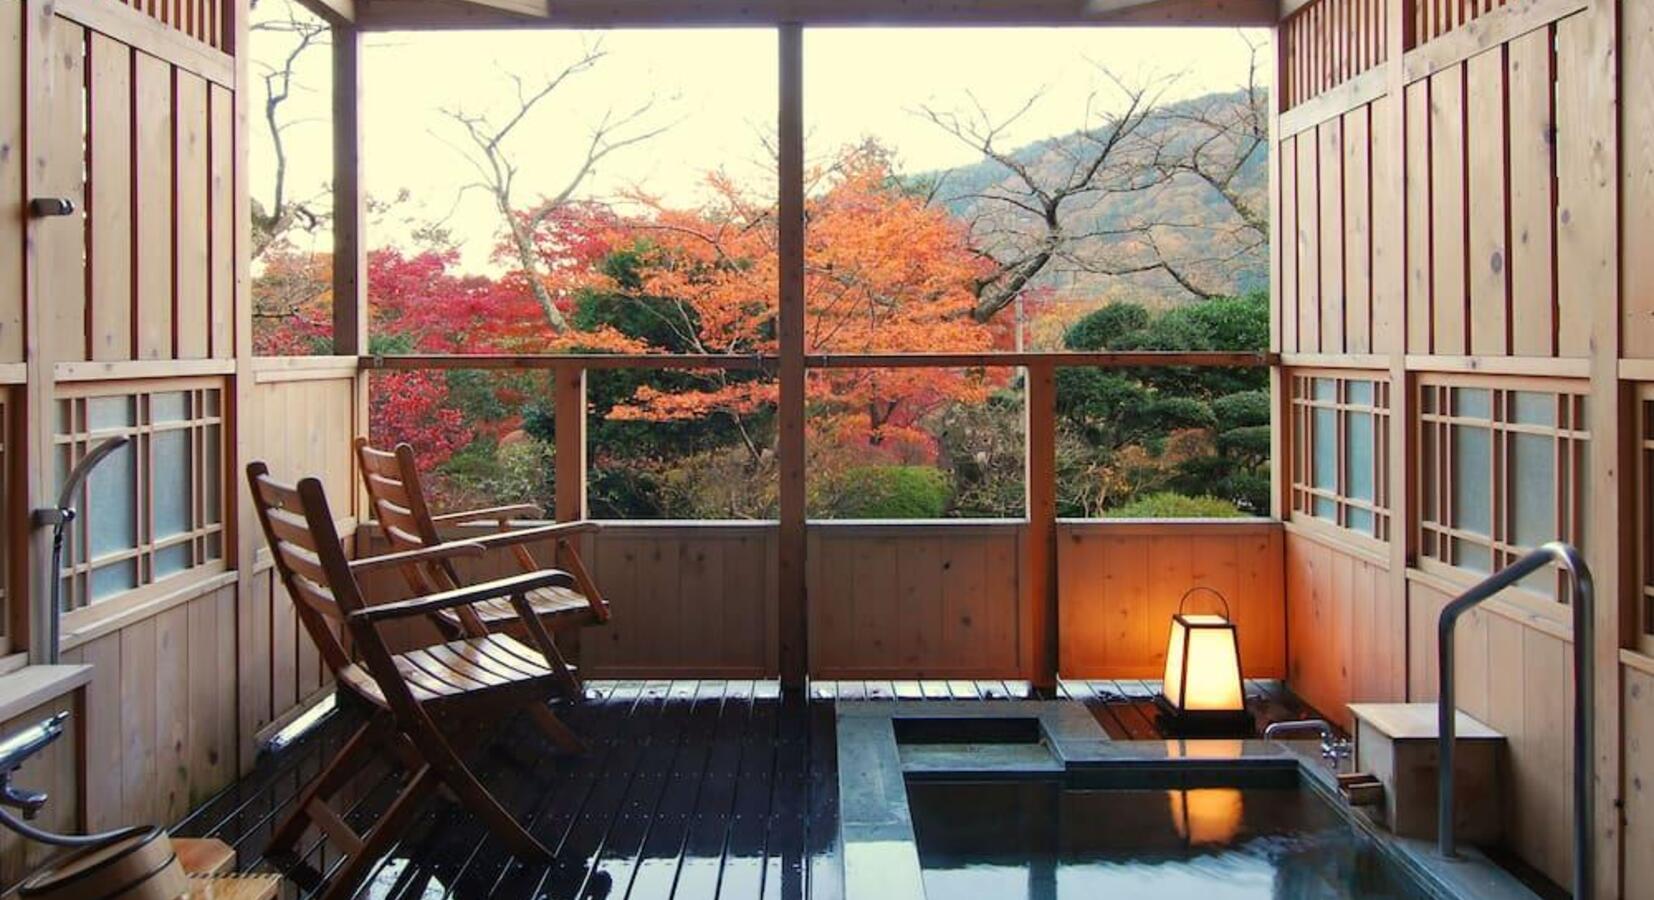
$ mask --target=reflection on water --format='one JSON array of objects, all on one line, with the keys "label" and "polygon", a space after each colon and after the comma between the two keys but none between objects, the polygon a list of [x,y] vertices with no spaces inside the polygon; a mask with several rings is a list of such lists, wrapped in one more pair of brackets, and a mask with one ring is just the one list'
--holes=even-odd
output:
[{"label": "reflection on water", "polygon": [[1244,820],[1244,796],[1241,790],[1233,788],[1200,788],[1194,789],[1165,791],[1169,799],[1172,819],[1178,834],[1192,845],[1228,845],[1234,841]]},{"label": "reflection on water", "polygon": [[935,898],[993,897],[997,900],[1118,897],[1193,898],[1213,900],[1236,898],[1412,898],[1425,896],[1388,865],[1372,844],[1315,796],[1297,789],[1080,790],[1049,781],[1009,782],[912,782],[908,792],[928,896]]}]

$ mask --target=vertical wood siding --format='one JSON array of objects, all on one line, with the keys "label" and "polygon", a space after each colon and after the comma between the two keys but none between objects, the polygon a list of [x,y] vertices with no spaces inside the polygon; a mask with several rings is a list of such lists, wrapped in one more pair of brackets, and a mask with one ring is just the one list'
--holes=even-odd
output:
[{"label": "vertical wood siding", "polygon": [[810,523],[808,561],[811,669],[818,678],[895,677],[973,677],[1026,678],[1023,632],[1025,618],[1019,591],[1021,525],[960,523],[943,525]]},{"label": "vertical wood siding", "polygon": [[[1235,524],[1218,521],[1186,524],[1109,522],[1065,523],[1059,526],[1058,555],[1060,670],[1065,678],[1161,678],[1164,669],[1168,630],[1181,596],[1193,586],[1211,587],[1227,599],[1240,643],[1243,670],[1247,677],[1280,678],[1286,674],[1287,633],[1282,578],[1283,534],[1278,523]],[[1197,596],[1198,611],[1207,611],[1210,598]]]}]

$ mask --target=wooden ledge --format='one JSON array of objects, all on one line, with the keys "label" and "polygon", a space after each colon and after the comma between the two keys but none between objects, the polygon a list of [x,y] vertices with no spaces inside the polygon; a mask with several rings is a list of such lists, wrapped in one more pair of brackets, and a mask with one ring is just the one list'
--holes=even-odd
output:
[{"label": "wooden ledge", "polygon": [[66,665],[30,665],[0,678],[0,722],[12,720],[60,697],[88,683],[91,679],[93,666],[87,665]]}]

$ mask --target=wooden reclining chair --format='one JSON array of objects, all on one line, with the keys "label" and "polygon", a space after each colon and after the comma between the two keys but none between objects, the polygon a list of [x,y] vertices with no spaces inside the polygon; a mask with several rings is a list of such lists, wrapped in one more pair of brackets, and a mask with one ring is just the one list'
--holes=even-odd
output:
[{"label": "wooden reclining chair", "polygon": [[[300,793],[295,808],[273,833],[267,853],[278,860],[289,853],[311,824],[349,858],[325,893],[327,898],[350,896],[410,819],[422,797],[442,787],[477,817],[516,856],[530,862],[550,862],[550,852],[514,820],[467,768],[461,754],[498,729],[503,719],[525,710],[558,747],[574,752],[583,748],[579,739],[547,706],[557,687],[558,673],[540,653],[510,637],[466,625],[456,640],[393,654],[380,632],[381,623],[498,601],[527,610],[526,596],[538,590],[568,588],[575,580],[566,572],[550,568],[375,606],[365,604],[356,576],[368,571],[463,557],[481,558],[487,550],[480,543],[458,542],[351,562],[345,555],[320,481],[310,477],[291,487],[271,479],[266,464],[254,461],[247,469],[254,504],[279,572],[302,623],[335,678],[337,689],[357,699],[370,715],[323,772]],[[408,770],[400,793],[370,829],[359,835],[328,802],[378,754]],[[334,629],[347,633],[361,663],[353,662]]]},{"label": "wooden reclining chair", "polygon": [[[590,521],[523,527],[513,520],[543,519],[543,510],[528,503],[432,516],[427,503],[412,447],[404,443],[389,452],[371,447],[366,438],[356,438],[358,460],[379,530],[393,552],[406,552],[442,544],[439,528],[457,526],[486,533],[464,539],[492,548],[509,548],[519,569],[528,573],[542,568],[529,549],[529,543],[554,541],[553,565],[572,574],[574,586],[554,586],[532,591],[527,598],[532,615],[523,614],[518,606],[503,599],[442,611],[438,624],[449,635],[468,627],[527,635],[559,671],[561,687],[568,698],[578,699],[581,689],[573,668],[567,665],[555,643],[556,635],[609,621],[609,609],[578,554],[577,539],[597,528]],[[457,589],[463,583],[450,558],[411,561],[400,567],[410,589],[416,594]]]}]

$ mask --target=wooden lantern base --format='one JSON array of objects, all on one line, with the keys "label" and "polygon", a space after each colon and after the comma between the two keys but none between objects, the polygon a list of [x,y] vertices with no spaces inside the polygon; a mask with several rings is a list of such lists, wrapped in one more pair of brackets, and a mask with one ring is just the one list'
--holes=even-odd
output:
[{"label": "wooden lantern base", "polygon": [[1156,724],[1164,734],[1175,737],[1248,738],[1256,736],[1256,723],[1251,713],[1245,710],[1231,711],[1179,711],[1162,695],[1156,695],[1154,699],[1158,710]]}]

